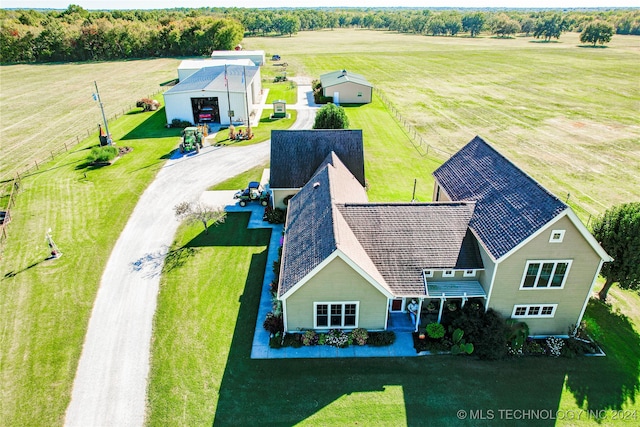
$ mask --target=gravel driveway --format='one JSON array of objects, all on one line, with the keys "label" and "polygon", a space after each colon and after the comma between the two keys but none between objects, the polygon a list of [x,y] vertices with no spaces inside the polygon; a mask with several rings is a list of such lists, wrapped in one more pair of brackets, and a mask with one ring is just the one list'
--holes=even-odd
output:
[{"label": "gravel driveway", "polygon": [[[162,264],[179,224],[174,217],[173,208],[178,202],[196,200],[206,188],[266,161],[269,157],[270,140],[256,145],[241,147],[204,147],[198,155],[183,156],[177,153],[164,165],[153,182],[144,192],[116,244],[106,265],[94,305],[76,375],[70,403],[66,414],[65,425],[85,427],[102,426],[144,426],[153,316],[155,312]],[[288,108],[298,109],[298,118],[292,129],[310,129],[315,115],[314,105],[309,106],[307,94],[312,88],[299,85],[299,104]]]}]

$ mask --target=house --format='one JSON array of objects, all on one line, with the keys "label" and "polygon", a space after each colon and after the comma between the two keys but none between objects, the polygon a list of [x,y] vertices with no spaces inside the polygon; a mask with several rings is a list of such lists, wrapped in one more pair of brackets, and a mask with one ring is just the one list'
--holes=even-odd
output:
[{"label": "house", "polygon": [[337,71],[327,73],[320,76],[320,80],[323,92],[323,96],[333,98],[336,104],[342,103],[363,104],[372,102],[373,85],[367,81],[365,77],[359,74],[353,73],[344,69]]},{"label": "house", "polygon": [[218,50],[212,52],[211,59],[233,60],[244,59],[250,59],[255,66],[260,66],[264,65],[265,61],[265,52],[262,50]]},{"label": "house", "polygon": [[228,125],[232,123],[247,123],[255,113],[256,105],[260,103],[261,87],[260,69],[256,66],[226,65],[201,68],[164,93],[165,111],[168,125],[175,119],[195,123],[215,123],[223,125]]},{"label": "house", "polygon": [[229,65],[255,66],[252,60],[248,59],[231,59],[227,60],[223,59],[186,59],[181,62],[178,67],[178,80],[182,81],[202,68],[209,67]]},{"label": "house", "polygon": [[273,199],[273,206],[285,209],[289,199],[301,189],[310,179],[321,165],[326,156],[333,152],[337,154],[361,185],[365,187],[363,137],[361,130],[273,130],[271,134],[271,159],[270,170],[271,176],[269,184]]},{"label": "house", "polygon": [[399,314],[406,319],[406,306],[411,299],[418,299],[424,320],[427,307],[436,307],[438,322],[446,305],[462,306],[475,299],[508,317],[527,321],[532,335],[566,335],[570,326],[579,323],[603,262],[611,261],[570,208],[477,136],[433,173],[436,179],[434,203],[369,203],[361,182],[353,175],[335,152],[329,153],[306,184],[289,200],[278,291],[286,331],[365,328],[371,330],[393,329]]}]

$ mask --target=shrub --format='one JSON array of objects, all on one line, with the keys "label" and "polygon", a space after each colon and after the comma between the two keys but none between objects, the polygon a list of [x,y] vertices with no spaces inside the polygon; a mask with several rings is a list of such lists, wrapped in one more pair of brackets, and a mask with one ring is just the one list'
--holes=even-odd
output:
[{"label": "shrub", "polygon": [[564,345],[564,341],[560,338],[551,336],[546,338],[546,348],[548,356],[557,357],[561,356],[562,349]]},{"label": "shrub", "polygon": [[263,328],[269,332],[270,334],[275,335],[284,331],[283,321],[282,317],[276,316],[272,312],[268,312],[266,316],[265,320],[263,324]]},{"label": "shrub", "polygon": [[351,335],[352,337],[354,342],[358,345],[365,345],[367,342],[368,337],[368,333],[365,329],[361,328],[357,328],[352,331]]},{"label": "shrub", "polygon": [[326,335],[325,344],[328,345],[340,348],[348,346],[349,337],[347,333],[341,330],[337,330],[332,330]]},{"label": "shrub", "polygon": [[367,344],[373,346],[386,346],[390,345],[394,343],[396,338],[394,331],[382,331],[380,332],[369,332],[368,337]]},{"label": "shrub", "polygon": [[465,305],[457,318],[453,320],[452,327],[464,330],[467,341],[473,343],[475,348],[474,353],[481,359],[495,360],[505,357],[508,353],[507,338],[509,331],[504,318],[498,313],[491,308],[486,311],[473,309],[470,305]]},{"label": "shrub", "polygon": [[103,146],[99,147],[93,147],[87,159],[90,163],[97,162],[108,162],[114,159],[118,154],[118,149],[114,146]]},{"label": "shrub", "polygon": [[308,330],[303,334],[302,339],[302,344],[306,346],[309,346],[316,345],[318,341],[318,336],[316,332],[312,330]]},{"label": "shrub", "polygon": [[433,339],[439,339],[445,336],[445,330],[444,326],[439,323],[434,322],[429,324],[426,327],[426,332],[429,337]]},{"label": "shrub", "polygon": [[185,128],[191,126],[192,124],[191,122],[179,119],[173,119],[171,123],[171,127],[176,128]]},{"label": "shrub", "polygon": [[531,339],[527,339],[524,344],[522,350],[522,354],[527,355],[535,356],[539,355],[543,355],[545,351],[543,347],[537,342]]},{"label": "shrub", "polygon": [[286,217],[286,213],[283,209],[279,208],[274,208],[270,206],[265,207],[265,211],[263,219],[272,224],[284,224]]}]

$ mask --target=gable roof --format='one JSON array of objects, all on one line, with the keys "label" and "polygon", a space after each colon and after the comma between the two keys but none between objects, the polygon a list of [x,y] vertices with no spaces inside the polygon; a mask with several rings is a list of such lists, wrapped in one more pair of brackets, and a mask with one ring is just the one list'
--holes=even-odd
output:
[{"label": "gable roof", "polygon": [[346,82],[350,82],[361,85],[369,87],[373,87],[373,85],[367,81],[365,77],[359,74],[353,73],[343,69],[344,70],[340,70],[323,74],[320,77],[321,84],[323,88],[325,88],[341,84]]},{"label": "gable roof", "polygon": [[481,138],[477,136],[433,173],[438,183],[451,200],[458,201],[466,200],[477,202],[474,214],[470,222],[470,227],[496,261],[569,207],[494,149]]},{"label": "gable roof", "polygon": [[366,254],[353,235],[351,231],[334,207],[334,201],[343,201],[344,197],[363,202],[367,200],[365,190],[334,154],[329,154],[326,162],[311,179],[289,202],[285,235],[283,244],[281,273],[279,288],[279,296],[284,295],[338,249],[359,265],[364,264],[375,279],[382,279],[367,259]]},{"label": "gable roof", "polygon": [[165,94],[172,94],[190,91],[210,91],[227,92],[227,83],[230,92],[244,92],[247,82],[251,82],[259,70],[258,66],[224,65],[209,67],[203,67],[165,92]]},{"label": "gable roof", "polygon": [[332,151],[336,153],[340,159],[361,185],[365,186],[364,163],[364,152],[362,134],[362,130],[272,130],[271,135],[271,168],[270,188],[300,188],[304,186],[323,163],[325,159]]},{"label": "gable roof", "polygon": [[474,202],[451,202],[447,203],[410,203],[388,204],[344,203],[336,206],[392,291],[397,295],[425,295],[425,288],[422,273],[423,269],[482,269],[483,265],[476,240],[467,229],[475,207]]},{"label": "gable roof", "polygon": [[467,228],[475,207],[474,202],[457,202],[426,204],[400,204],[368,203],[365,190],[333,151],[325,159],[321,167],[307,184],[289,202],[285,237],[283,245],[281,274],[278,293],[280,297],[295,290],[299,284],[324,262],[339,253],[346,260],[366,274],[370,279],[391,295],[426,295],[422,272],[426,268],[483,269],[477,242]]}]

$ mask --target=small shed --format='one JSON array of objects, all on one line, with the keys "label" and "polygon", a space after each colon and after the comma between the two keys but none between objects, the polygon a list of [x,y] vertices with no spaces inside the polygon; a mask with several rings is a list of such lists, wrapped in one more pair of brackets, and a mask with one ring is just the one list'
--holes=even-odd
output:
[{"label": "small shed", "polygon": [[225,50],[223,51],[213,51],[211,55],[211,59],[237,60],[238,59],[250,59],[256,66],[260,66],[264,65],[265,61],[265,54],[264,50]]},{"label": "small shed", "polygon": [[321,84],[324,96],[333,98],[341,103],[363,104],[372,102],[372,97],[373,85],[367,81],[365,77],[359,74],[353,73],[344,69],[342,70],[324,74],[320,76]]},{"label": "small shed", "polygon": [[282,100],[278,100],[273,102],[273,111],[272,118],[284,118],[287,116],[286,107],[286,101]]}]

